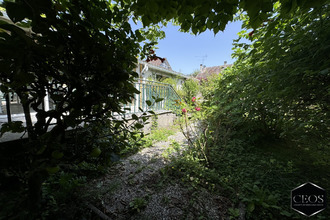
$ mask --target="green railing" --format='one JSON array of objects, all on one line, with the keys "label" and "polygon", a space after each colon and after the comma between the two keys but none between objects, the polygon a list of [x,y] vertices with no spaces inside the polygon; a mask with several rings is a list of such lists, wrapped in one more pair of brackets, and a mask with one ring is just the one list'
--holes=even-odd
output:
[{"label": "green railing", "polygon": [[[123,106],[127,114],[136,113],[149,110],[156,111],[160,111],[164,110],[175,111],[180,108],[178,104],[181,100],[181,98],[170,84],[163,83],[159,82],[144,80],[140,80],[135,83],[135,87],[141,94],[136,94],[132,102],[127,104]],[[156,102],[157,99],[163,99],[162,101]],[[150,106],[148,105],[147,100],[151,102]]]}]

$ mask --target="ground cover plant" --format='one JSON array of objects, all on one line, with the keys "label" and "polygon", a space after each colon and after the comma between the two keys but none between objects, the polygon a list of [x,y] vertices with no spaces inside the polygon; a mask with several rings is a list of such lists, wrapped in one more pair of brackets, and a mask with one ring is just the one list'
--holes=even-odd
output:
[{"label": "ground cover plant", "polygon": [[122,149],[120,153],[123,156],[127,156],[136,153],[140,150],[147,147],[151,147],[155,142],[164,141],[171,135],[175,133],[177,129],[173,126],[174,127],[166,128],[162,128],[152,129],[150,133],[145,135],[145,134],[141,135],[141,133],[136,133],[132,139],[130,140],[129,144],[125,146],[126,147]]}]

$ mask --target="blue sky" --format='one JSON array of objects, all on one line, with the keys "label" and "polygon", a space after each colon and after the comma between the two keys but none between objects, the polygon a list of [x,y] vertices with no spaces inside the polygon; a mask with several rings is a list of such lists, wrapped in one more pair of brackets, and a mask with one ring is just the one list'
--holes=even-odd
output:
[{"label": "blue sky", "polygon": [[212,66],[223,65],[225,60],[229,65],[235,61],[231,57],[233,40],[238,38],[237,34],[241,29],[241,22],[235,22],[227,25],[227,26],[224,32],[219,32],[215,37],[213,32],[207,31],[197,36],[187,33],[183,33],[179,31],[179,27],[173,25],[169,23],[164,29],[166,35],[165,39],[159,41],[158,48],[160,48],[155,51],[157,56],[166,57],[171,65],[173,70],[186,74],[190,74],[199,68],[200,64],[207,66]]}]

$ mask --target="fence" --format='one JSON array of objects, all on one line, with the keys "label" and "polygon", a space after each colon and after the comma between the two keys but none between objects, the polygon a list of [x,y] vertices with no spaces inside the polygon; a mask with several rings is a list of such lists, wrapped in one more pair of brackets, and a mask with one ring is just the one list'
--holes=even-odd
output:
[{"label": "fence", "polygon": [[[141,80],[135,83],[135,87],[141,94],[136,94],[131,103],[124,105],[123,107],[125,110],[126,114],[129,114],[141,112],[149,110],[155,111],[168,110],[174,111],[180,108],[177,103],[181,102],[181,98],[170,84],[163,83],[159,82],[145,80]],[[163,99],[157,102],[157,98],[158,100]]]}]

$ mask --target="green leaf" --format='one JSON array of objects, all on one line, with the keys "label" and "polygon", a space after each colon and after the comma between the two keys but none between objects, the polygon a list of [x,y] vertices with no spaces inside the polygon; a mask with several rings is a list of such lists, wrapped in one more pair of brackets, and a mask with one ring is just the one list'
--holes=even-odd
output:
[{"label": "green leaf", "polygon": [[250,202],[247,207],[248,212],[250,212],[250,213],[254,211],[255,208],[255,204],[252,202]]},{"label": "green leaf", "polygon": [[60,167],[59,166],[55,166],[53,167],[47,167],[46,170],[49,174],[53,174],[57,173],[60,169]]},{"label": "green leaf", "polygon": [[163,98],[158,98],[154,101],[157,102],[155,103],[163,101],[165,99]]},{"label": "green leaf", "polygon": [[52,153],[52,157],[55,159],[60,159],[65,155],[61,152],[56,150],[57,151],[53,151]]},{"label": "green leaf", "polygon": [[146,103],[149,107],[150,106],[152,105],[152,102],[149,100],[147,100]]},{"label": "green leaf", "polygon": [[284,210],[285,211],[281,211],[280,214],[285,216],[290,217],[292,216],[292,213],[289,212]]},{"label": "green leaf", "polygon": [[25,18],[30,17],[31,13],[28,10],[29,7],[23,5],[18,3],[10,2],[6,2],[6,12],[9,17],[14,23],[22,21]]},{"label": "green leaf", "polygon": [[149,18],[147,16],[143,16],[142,18],[142,22],[144,26],[148,26],[151,22]]},{"label": "green leaf", "polygon": [[138,123],[137,122],[134,126],[138,129],[142,129],[144,126],[142,124]]},{"label": "green leaf", "polygon": [[25,129],[23,125],[23,122],[21,121],[13,121],[15,122],[10,122],[2,124],[2,126],[0,130],[0,138],[4,133],[9,132],[16,133],[20,133],[24,131]]},{"label": "green leaf", "polygon": [[132,118],[135,120],[138,120],[139,118],[136,114],[132,114]]},{"label": "green leaf", "polygon": [[115,124],[115,128],[118,129],[123,123],[123,121],[116,121]]}]

